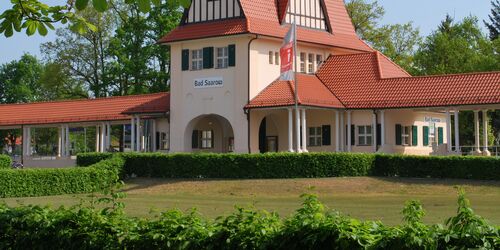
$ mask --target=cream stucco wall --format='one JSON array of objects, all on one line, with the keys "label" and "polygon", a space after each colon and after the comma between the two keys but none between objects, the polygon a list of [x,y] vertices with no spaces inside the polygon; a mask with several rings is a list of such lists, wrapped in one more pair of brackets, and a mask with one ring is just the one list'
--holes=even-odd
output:
[{"label": "cream stucco wall", "polygon": [[[235,152],[248,152],[248,142],[247,119],[243,109],[248,102],[248,45],[252,36],[241,36],[223,37],[199,40],[188,41],[171,44],[172,61],[171,88],[171,109],[170,113],[171,123],[170,131],[171,139],[171,151],[176,152],[191,152],[191,136],[192,128],[188,127],[189,123],[198,117],[211,114],[218,115],[227,119],[231,126],[234,133],[235,148]],[[181,51],[184,49],[201,49],[204,47],[221,47],[230,45],[231,44],[236,44],[236,66],[223,69],[205,69],[197,71],[181,71]],[[222,77],[224,82],[224,86],[217,88],[210,88],[194,89],[194,79],[203,78],[208,77]]]}]

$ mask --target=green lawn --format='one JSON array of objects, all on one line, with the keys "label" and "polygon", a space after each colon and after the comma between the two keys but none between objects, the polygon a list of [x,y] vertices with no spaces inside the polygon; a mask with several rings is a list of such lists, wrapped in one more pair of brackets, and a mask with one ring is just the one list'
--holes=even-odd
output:
[{"label": "green lawn", "polygon": [[[471,181],[461,180],[411,179],[387,178],[375,178],[362,177],[356,178],[297,179],[279,180],[176,180],[154,179],[136,179],[128,181],[124,189],[128,196],[123,200],[126,205],[126,212],[132,216],[152,216],[159,211],[171,208],[179,208],[184,210],[195,207],[206,216],[214,218],[231,212],[235,205],[250,206],[277,212],[283,216],[288,216],[301,205],[300,194],[307,192],[315,193],[319,195],[321,201],[330,207],[360,219],[379,220],[389,224],[397,224],[401,222],[401,211],[405,201],[412,199],[420,200],[428,213],[424,220],[429,223],[443,223],[446,218],[454,214],[456,209],[456,185],[464,187],[475,211],[479,214],[495,224],[500,225],[500,182]],[[9,205],[24,204],[49,204],[53,206],[78,204],[81,199],[87,199],[85,195],[65,195],[48,197],[2,199]]]}]

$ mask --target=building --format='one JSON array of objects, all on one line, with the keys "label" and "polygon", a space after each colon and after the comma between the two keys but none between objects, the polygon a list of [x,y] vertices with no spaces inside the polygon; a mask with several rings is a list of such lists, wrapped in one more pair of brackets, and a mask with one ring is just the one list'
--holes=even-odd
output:
[{"label": "building", "polygon": [[[462,149],[458,135],[458,118],[461,111],[471,110],[475,111],[475,145],[471,146],[474,154],[489,155],[487,135],[480,140],[482,134],[487,133],[488,111],[500,108],[500,72],[418,77],[413,77],[359,39],[355,32],[342,0],[192,0],[177,28],[159,40],[160,44],[169,46],[171,50],[171,93],[60,102],[0,105],[0,127],[5,128],[22,128],[27,142],[23,144],[25,159],[31,159],[33,152],[31,133],[33,128],[51,126],[59,129],[59,134],[53,159],[69,159],[73,155],[70,136],[72,128],[88,126],[96,131],[93,150],[102,151],[110,148],[122,151],[221,152],[251,153],[284,151],[307,152],[319,151],[376,152],[427,155],[460,154]],[[298,29],[298,44],[295,68],[297,72],[297,92],[292,81],[277,81],[280,73],[279,51],[284,36],[295,19]],[[112,125],[121,127],[118,146],[113,146]],[[298,97],[298,109],[294,109],[296,92]],[[481,119],[484,131],[479,131]]]}]

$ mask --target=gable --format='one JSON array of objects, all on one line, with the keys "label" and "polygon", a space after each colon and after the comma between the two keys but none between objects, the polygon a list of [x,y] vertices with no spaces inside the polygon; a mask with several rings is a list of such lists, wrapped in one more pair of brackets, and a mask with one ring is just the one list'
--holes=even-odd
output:
[{"label": "gable", "polygon": [[182,22],[182,24],[198,23],[203,22],[222,20],[226,19],[239,18],[244,16],[239,0],[192,0],[189,8],[185,12]]},{"label": "gable", "polygon": [[298,26],[322,30],[331,31],[331,27],[329,25],[327,13],[325,10],[324,0],[287,0],[288,4],[283,22],[290,24],[295,22]]}]

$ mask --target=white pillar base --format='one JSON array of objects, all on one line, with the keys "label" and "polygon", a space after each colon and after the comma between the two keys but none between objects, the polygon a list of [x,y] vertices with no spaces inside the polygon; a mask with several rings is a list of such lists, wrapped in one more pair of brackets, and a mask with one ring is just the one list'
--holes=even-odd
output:
[{"label": "white pillar base", "polygon": [[488,150],[483,150],[482,155],[485,156],[491,156],[491,152]]}]

